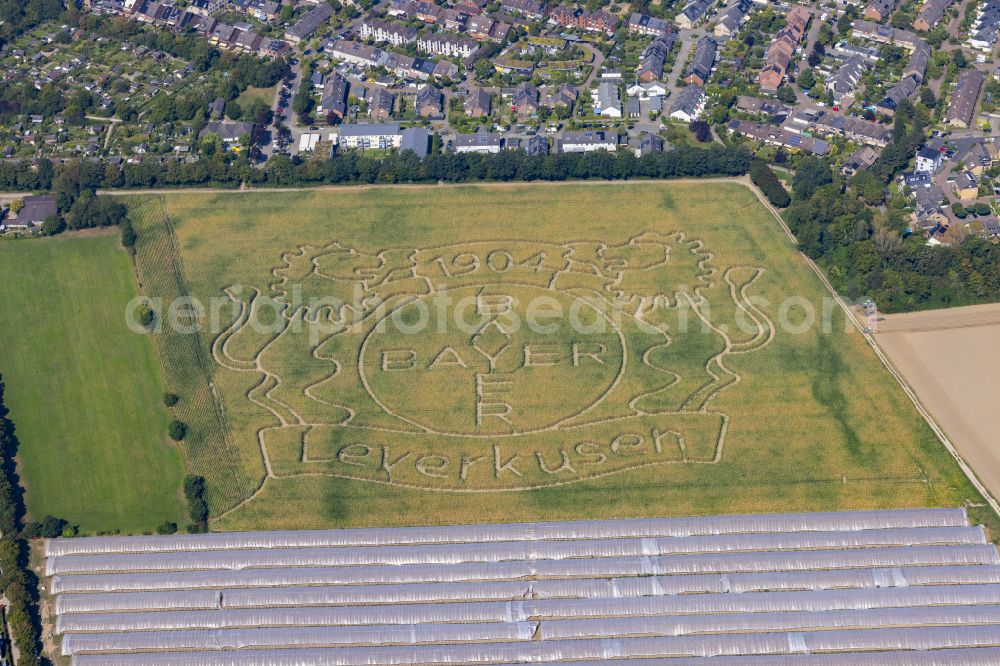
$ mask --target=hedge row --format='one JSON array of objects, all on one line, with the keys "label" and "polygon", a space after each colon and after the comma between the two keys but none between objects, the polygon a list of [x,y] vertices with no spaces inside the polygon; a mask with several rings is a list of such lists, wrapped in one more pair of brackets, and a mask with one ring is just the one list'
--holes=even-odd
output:
[{"label": "hedge row", "polygon": [[[38,611],[37,580],[28,563],[28,546],[20,527],[24,515],[23,496],[15,470],[14,459],[17,449],[17,441],[14,426],[8,417],[8,411],[4,404],[4,384],[0,377],[0,466],[0,531],[0,586],[8,602],[7,622],[11,637],[19,652],[18,666],[36,666],[41,663],[40,624]],[[33,528],[40,530],[45,521]]]}]

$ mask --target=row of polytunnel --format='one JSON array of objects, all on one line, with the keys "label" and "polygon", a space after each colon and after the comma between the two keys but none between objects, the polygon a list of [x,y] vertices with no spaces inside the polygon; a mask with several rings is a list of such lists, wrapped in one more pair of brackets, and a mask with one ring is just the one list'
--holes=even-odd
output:
[{"label": "row of polytunnel", "polygon": [[[709,666],[996,666],[1000,661],[1000,648],[963,649],[954,648],[930,651],[887,651],[844,653],[769,655],[764,662],[761,658],[717,656],[712,658]],[[224,666],[344,666],[348,664],[376,664],[377,662],[350,661],[337,650],[309,649],[288,649],[284,650],[261,650],[234,652],[187,652],[180,661],[175,654],[164,653],[139,655],[133,654],[81,655],[73,656],[73,666]],[[704,658],[653,658],[617,659],[612,662],[616,666],[707,666]],[[560,666],[605,666],[609,660],[574,660],[560,660]],[[511,666],[528,663],[526,659],[496,666]],[[530,663],[544,663],[545,659],[535,659]],[[400,661],[395,663],[418,663]]]},{"label": "row of polytunnel", "polygon": [[527,641],[536,636],[542,640],[731,634],[743,632],[765,633],[865,628],[959,627],[969,625],[1000,625],[1000,606],[956,606],[938,609],[924,608],[902,608],[780,613],[721,614],[688,616],[498,623],[393,625],[348,627],[310,627],[160,631],[124,633],[69,634],[63,639],[62,650],[65,655],[87,652],[235,649],[278,647],[312,647],[412,645],[441,643]]},{"label": "row of polytunnel", "polygon": [[135,571],[221,569],[287,566],[364,566],[548,560],[726,553],[788,551],[811,551],[856,548],[984,544],[985,536],[982,527],[937,527],[933,528],[896,528],[853,531],[829,531],[659,538],[534,541],[396,546],[269,548],[117,554],[62,555],[48,557],[48,574]]},{"label": "row of polytunnel", "polygon": [[129,537],[97,537],[86,539],[56,539],[46,542],[47,557],[74,554],[125,553],[281,548],[406,545],[410,544],[481,543],[508,541],[565,540],[609,538],[682,537],[690,536],[813,531],[839,531],[923,527],[957,527],[967,525],[965,509],[920,509],[841,512],[744,515],[618,520],[573,521],[563,522],[328,530],[218,533],[214,534]]},{"label": "row of polytunnel", "polygon": [[83,594],[59,594],[56,604],[56,614],[161,610],[196,610],[293,606],[328,606],[433,602],[568,598],[594,599],[704,593],[749,592],[898,587],[959,584],[1000,584],[1000,566],[965,566],[755,574],[684,576],[656,576],[602,579],[555,579],[531,581],[508,581],[331,586],[248,587],[221,589],[192,589],[169,591],[118,592]]},{"label": "row of polytunnel", "polygon": [[[1000,642],[1000,624],[966,627],[940,627],[803,632],[779,632],[768,634],[738,634],[652,638],[622,638],[484,643],[473,644],[351,647],[331,650],[329,663],[343,666],[464,663],[471,664],[548,663],[572,660],[612,660],[628,658],[687,657],[711,658],[711,666],[722,656],[793,655],[855,651],[901,650],[937,650],[980,647],[995,648]],[[93,656],[75,654],[74,661],[78,666],[184,664],[192,666],[212,661],[203,661],[204,652],[176,653],[152,660],[155,653]],[[252,664],[253,649],[237,652],[242,661],[214,663]]]},{"label": "row of polytunnel", "polygon": [[927,666],[1000,664],[1000,557],[981,527],[969,527],[965,511],[945,509],[449,527],[62,539],[47,542],[47,563],[60,647],[76,666],[386,666],[397,664],[524,664],[674,666]]},{"label": "row of polytunnel", "polygon": [[48,575],[71,574],[168,571],[177,574],[188,571],[236,571],[258,569],[323,567],[344,583],[421,582],[427,578],[434,580],[450,575],[454,581],[484,579],[471,576],[525,577],[529,576],[560,577],[697,574],[702,573],[741,573],[870,567],[924,566],[938,564],[1000,564],[1000,559],[995,548],[988,544],[970,544],[959,546],[927,546],[887,547],[808,551],[771,551],[752,553],[721,553],[627,557],[568,558],[559,560],[533,559],[527,554],[523,560],[496,562],[486,548],[482,552],[483,562],[423,563],[414,564],[406,557],[380,565],[330,565],[325,557],[309,552],[284,551],[280,553],[254,551],[254,557],[244,553],[237,557],[227,558],[221,553],[208,556],[201,560],[186,553],[149,556],[86,556],[87,560],[102,560],[78,564],[70,561],[81,556],[68,556],[48,561]]},{"label": "row of polytunnel", "polygon": [[854,589],[807,592],[770,592],[747,594],[705,594],[603,599],[567,599],[415,604],[384,604],[365,606],[303,608],[299,607],[240,609],[63,614],[57,617],[56,632],[122,632],[179,629],[208,629],[301,626],[348,626],[433,623],[516,622],[539,619],[604,618],[719,613],[791,612],[954,605],[1000,605],[1000,585],[959,585],[874,589]]}]

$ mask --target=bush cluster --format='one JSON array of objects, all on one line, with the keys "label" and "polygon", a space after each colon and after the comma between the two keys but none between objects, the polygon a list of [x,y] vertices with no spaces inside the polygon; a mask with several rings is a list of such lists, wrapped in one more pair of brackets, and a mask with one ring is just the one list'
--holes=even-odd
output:
[{"label": "bush cluster", "polygon": [[204,477],[197,475],[189,475],[185,478],[184,487],[184,493],[188,503],[189,515],[192,522],[187,528],[188,532],[197,533],[207,531],[207,525],[209,510],[205,499],[206,483]]},{"label": "bush cluster", "polygon": [[749,174],[752,181],[763,193],[771,204],[778,207],[787,207],[790,202],[790,196],[773,171],[764,161],[756,159],[751,163]]}]

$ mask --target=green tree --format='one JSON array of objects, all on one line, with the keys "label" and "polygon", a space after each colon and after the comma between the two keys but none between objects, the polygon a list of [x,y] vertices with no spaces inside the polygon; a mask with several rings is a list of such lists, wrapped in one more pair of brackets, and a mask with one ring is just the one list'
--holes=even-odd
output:
[{"label": "green tree", "polygon": [[816,85],[816,79],[812,69],[804,69],[799,75],[797,79],[797,83],[802,90],[810,90]]},{"label": "green tree", "polygon": [[149,305],[144,303],[140,308],[137,314],[137,321],[142,327],[147,328],[151,327],[155,320],[155,314],[153,310]]},{"label": "green tree", "polygon": [[168,433],[171,439],[178,442],[183,440],[186,436],[188,427],[184,422],[175,419],[168,425]]},{"label": "green tree", "polygon": [[926,107],[930,108],[934,108],[937,102],[937,101],[933,92],[930,88],[925,86],[921,89],[920,94],[920,100]]},{"label": "green tree", "polygon": [[881,205],[885,200],[885,190],[883,185],[875,175],[869,171],[865,170],[857,174],[852,178],[851,185],[859,196],[868,204],[874,206]]},{"label": "green tree", "polygon": [[475,78],[480,81],[485,81],[490,79],[496,71],[494,66],[487,58],[482,58],[475,61],[474,68]]},{"label": "green tree", "polygon": [[792,180],[792,189],[798,199],[808,199],[812,197],[817,188],[832,182],[833,176],[829,165],[822,159],[815,157],[805,157],[800,161]]}]

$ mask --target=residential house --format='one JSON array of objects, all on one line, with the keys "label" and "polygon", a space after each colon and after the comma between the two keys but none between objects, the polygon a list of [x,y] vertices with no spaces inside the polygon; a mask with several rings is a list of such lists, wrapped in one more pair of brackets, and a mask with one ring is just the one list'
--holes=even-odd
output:
[{"label": "residential house", "polygon": [[599,150],[616,151],[618,143],[616,134],[599,130],[589,130],[587,131],[569,131],[563,132],[561,137],[556,141],[558,151],[562,153],[584,153]]},{"label": "residential house", "polygon": [[578,93],[575,87],[568,83],[562,83],[556,86],[550,85],[545,86],[540,89],[541,97],[541,106],[552,108],[560,106],[567,107],[572,107],[575,103],[578,97]]},{"label": "residential house", "polygon": [[643,100],[647,100],[656,97],[664,97],[667,93],[667,86],[660,82],[654,82],[646,83],[638,82],[628,87],[626,91],[628,95],[637,97]]},{"label": "residential house", "polygon": [[[281,8],[281,4],[272,0],[253,0],[247,4],[245,11],[251,16],[263,22],[274,21],[280,17]],[[218,5],[225,4],[219,0]]]},{"label": "residential house", "polygon": [[603,32],[609,35],[613,34],[617,28],[619,21],[617,17],[603,10],[589,12],[580,7],[574,8],[561,5],[554,8],[549,14],[549,21],[566,28],[578,28],[586,31]]},{"label": "residential house", "polygon": [[925,146],[917,151],[914,170],[917,172],[923,172],[932,174],[936,173],[942,162],[942,155],[940,151],[928,146]]},{"label": "residential house", "polygon": [[854,56],[846,61],[826,80],[825,87],[831,94],[835,104],[840,104],[845,97],[852,95],[868,66],[865,60],[859,56]]},{"label": "residential house", "polygon": [[502,0],[501,4],[501,8],[504,12],[517,15],[521,15],[534,20],[539,20],[545,17],[546,9],[545,3],[534,0]]},{"label": "residential house", "polygon": [[779,102],[771,99],[747,96],[739,96],[736,102],[736,110],[752,114],[763,114],[772,117],[779,116],[786,117],[792,109]]},{"label": "residential house", "polygon": [[18,213],[0,223],[0,230],[29,230],[41,226],[47,218],[57,215],[56,199],[54,195],[42,195],[36,196],[32,195],[22,198],[22,206]]},{"label": "residential house", "polygon": [[881,23],[887,20],[894,10],[896,6],[896,0],[872,0],[865,9],[863,16],[867,19]]},{"label": "residential house", "polygon": [[254,133],[257,128],[256,123],[248,122],[218,121],[209,121],[199,133],[199,139],[203,139],[211,135],[218,135],[226,145],[233,145],[241,141],[242,137],[247,136],[253,137]]},{"label": "residential house", "polygon": [[687,29],[691,29],[695,27],[703,21],[712,5],[714,4],[714,0],[693,0],[685,6],[675,19],[675,21],[680,28]]},{"label": "residential house", "polygon": [[976,69],[969,69],[962,72],[957,78],[956,85],[945,115],[945,122],[953,126],[964,128],[968,128],[972,123],[978,97],[985,78],[984,74]]},{"label": "residential house", "polygon": [[415,104],[416,112],[422,117],[437,117],[442,114],[443,96],[441,92],[432,86],[428,85],[417,93],[415,100]]},{"label": "residential house", "polygon": [[487,15],[478,15],[470,18],[467,25],[466,32],[472,37],[479,40],[484,40],[489,39],[491,30],[495,27],[496,21]]},{"label": "residential house", "polygon": [[370,40],[381,43],[389,43],[398,48],[416,40],[417,36],[417,30],[406,26],[374,19],[368,19],[361,24],[360,34],[363,39]]},{"label": "residential house", "polygon": [[953,189],[956,195],[963,201],[972,200],[978,198],[979,182],[978,178],[973,174],[969,172],[963,172],[957,175],[953,182]]},{"label": "residential house", "polygon": [[689,122],[698,118],[704,109],[705,103],[705,94],[703,89],[699,86],[695,84],[691,84],[680,90],[673,99],[670,113],[670,117],[685,122]]},{"label": "residential house", "polygon": [[912,51],[922,40],[913,32],[884,25],[865,20],[858,20],[853,23],[852,32],[854,37],[879,43],[896,45]]},{"label": "residential house", "polygon": [[932,29],[943,16],[954,0],[928,0],[922,6],[918,15],[913,23],[914,29],[920,31],[928,31]]},{"label": "residential house", "polygon": [[378,149],[399,148],[402,143],[402,134],[399,123],[367,123],[363,124],[344,124],[340,126],[336,145],[350,149]]},{"label": "residential house", "polygon": [[612,81],[602,81],[593,93],[594,101],[594,110],[596,114],[607,117],[614,118],[620,118],[622,115],[621,100],[618,84]]},{"label": "residential house", "polygon": [[889,116],[894,116],[895,112],[899,105],[903,100],[908,99],[915,95],[919,85],[919,81],[911,76],[903,79],[898,82],[888,91],[883,99],[876,103],[876,107],[879,112]]},{"label": "residential house", "polygon": [[1000,0],[985,0],[980,6],[976,17],[972,24],[969,38],[966,43],[973,48],[991,53],[995,47],[1000,29]]},{"label": "residential house", "polygon": [[650,82],[658,80],[662,73],[665,61],[672,49],[673,35],[668,38],[654,38],[652,42],[646,46],[641,55],[640,63],[636,73],[637,81]]},{"label": "residential house", "polygon": [[716,59],[718,45],[715,39],[710,36],[704,36],[697,43],[694,56],[690,65],[685,75],[684,81],[689,84],[694,84],[699,86],[703,86],[707,83]]},{"label": "residential house", "polygon": [[892,131],[890,127],[851,116],[821,112],[816,115],[811,124],[812,131],[827,136],[842,136],[857,143],[884,148],[892,141]]},{"label": "residential house", "polygon": [[491,111],[491,96],[483,90],[479,88],[472,88],[465,96],[463,104],[463,110],[466,115],[473,117],[480,117],[489,115]]},{"label": "residential house", "polygon": [[900,175],[900,179],[904,186],[909,189],[914,190],[930,187],[933,183],[931,174],[924,172],[908,172]]},{"label": "residential house", "polygon": [[317,108],[318,113],[341,120],[345,117],[347,110],[348,84],[347,79],[337,73],[333,73],[326,78],[323,86],[320,103]]},{"label": "residential house", "polygon": [[344,40],[338,40],[327,45],[326,49],[332,57],[345,62],[363,67],[376,67],[386,65],[388,57],[384,50],[357,42]]},{"label": "residential house", "polygon": [[537,88],[528,82],[523,82],[514,89],[511,96],[511,103],[516,112],[519,117],[527,117],[537,114],[539,109],[539,92]]},{"label": "residential house", "polygon": [[805,35],[807,25],[810,19],[810,13],[802,6],[796,5],[787,14],[785,27],[778,32],[770,45],[765,55],[765,64],[758,78],[759,83],[762,89],[768,92],[776,92],[784,80],[788,68],[792,61],[795,51]]},{"label": "residential house", "polygon": [[417,157],[422,159],[427,156],[430,139],[430,133],[426,128],[418,127],[411,127],[402,130],[400,140],[399,148],[400,152],[408,150],[412,151]]},{"label": "residential house", "polygon": [[550,148],[547,138],[539,134],[528,137],[525,147],[526,152],[530,155],[545,155],[549,154]]},{"label": "residential house", "polygon": [[470,134],[457,134],[453,143],[453,148],[456,153],[468,153],[495,154],[500,152],[504,145],[503,137],[499,134],[482,131],[477,131],[476,133]]},{"label": "residential house", "polygon": [[387,120],[393,116],[395,101],[395,96],[386,90],[381,88],[375,88],[370,94],[367,101],[369,107],[368,112],[368,116],[375,120]]},{"label": "residential house", "polygon": [[714,31],[715,36],[722,38],[729,39],[733,38],[738,32],[740,28],[746,21],[753,6],[752,0],[735,0],[726,10],[716,24]]},{"label": "residential house", "polygon": [[333,15],[333,9],[329,4],[324,2],[312,9],[305,15],[294,25],[286,30],[285,36],[291,41],[298,43],[311,37],[318,29],[322,25],[328,22]]},{"label": "residential house", "polygon": [[915,202],[911,217],[914,226],[922,230],[926,230],[941,226],[946,226],[951,222],[944,211],[944,204],[947,200],[943,191],[935,185],[932,184],[926,187],[917,188],[912,191]]},{"label": "residential house", "polygon": [[640,132],[638,136],[630,140],[629,144],[633,149],[635,156],[640,158],[647,154],[663,152],[665,145],[664,140],[655,134],[648,132]]},{"label": "residential house", "polygon": [[869,146],[861,146],[849,156],[841,167],[841,173],[847,176],[852,176],[868,168],[877,160],[879,153],[873,148]]},{"label": "residential house", "polygon": [[430,33],[420,37],[417,41],[417,48],[424,52],[447,57],[454,57],[467,58],[478,49],[478,44],[473,40],[459,35],[444,33]]},{"label": "residential house", "polygon": [[993,165],[993,159],[990,152],[984,143],[975,143],[961,159],[961,169],[979,177]]},{"label": "residential house", "polygon": [[628,29],[630,32],[657,37],[665,37],[672,33],[672,28],[670,23],[666,20],[639,13],[632,13],[628,22]]},{"label": "residential house", "polygon": [[792,132],[780,126],[757,123],[749,121],[736,119],[731,121],[728,127],[730,131],[767,144],[781,147],[794,151],[802,151],[821,156],[826,155],[830,149],[830,144],[826,141],[813,137]]}]

